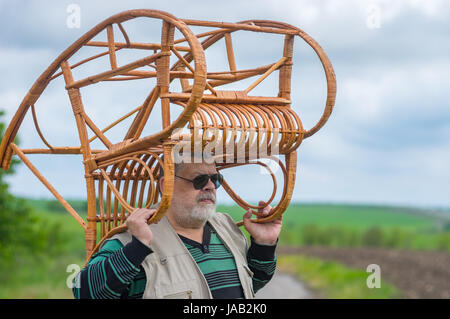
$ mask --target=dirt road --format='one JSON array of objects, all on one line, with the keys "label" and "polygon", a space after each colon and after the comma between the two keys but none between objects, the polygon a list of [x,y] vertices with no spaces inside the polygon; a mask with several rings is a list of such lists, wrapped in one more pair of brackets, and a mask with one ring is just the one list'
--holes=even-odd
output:
[{"label": "dirt road", "polygon": [[256,299],[308,299],[313,298],[305,285],[293,276],[291,275],[279,272],[276,272],[270,282],[262,289],[256,293]]}]

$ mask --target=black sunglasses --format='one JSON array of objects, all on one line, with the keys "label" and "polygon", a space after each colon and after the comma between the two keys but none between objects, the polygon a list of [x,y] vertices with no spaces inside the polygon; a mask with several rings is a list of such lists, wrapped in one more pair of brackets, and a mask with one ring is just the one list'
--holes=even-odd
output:
[{"label": "black sunglasses", "polygon": [[193,180],[192,178],[192,180],[176,175],[175,176],[185,180],[193,183],[194,188],[198,190],[201,189],[206,186],[210,179],[212,181],[216,189],[220,187],[223,182],[223,177],[224,176],[219,173],[215,173],[217,174],[210,174],[212,175],[204,174],[196,176]]}]

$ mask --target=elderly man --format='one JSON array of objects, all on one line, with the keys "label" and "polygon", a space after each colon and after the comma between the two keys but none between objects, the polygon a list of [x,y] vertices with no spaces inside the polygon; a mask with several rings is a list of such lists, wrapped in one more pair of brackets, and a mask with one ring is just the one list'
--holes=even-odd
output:
[{"label": "elderly man", "polygon": [[[281,218],[269,223],[259,224],[251,221],[252,211],[247,211],[243,217],[244,226],[250,235],[250,247],[246,238],[231,218],[226,214],[216,212],[216,191],[224,179],[217,172],[215,164],[202,163],[176,163],[173,199],[170,207],[159,223],[148,225],[147,221],[155,211],[154,209],[136,209],[127,219],[128,231],[114,236],[108,240],[80,273],[73,291],[75,298],[250,298],[270,280],[275,270],[276,260],[275,249],[282,223]],[[268,206],[259,211],[265,215],[272,209]],[[160,187],[164,182],[164,175],[160,180]]]}]

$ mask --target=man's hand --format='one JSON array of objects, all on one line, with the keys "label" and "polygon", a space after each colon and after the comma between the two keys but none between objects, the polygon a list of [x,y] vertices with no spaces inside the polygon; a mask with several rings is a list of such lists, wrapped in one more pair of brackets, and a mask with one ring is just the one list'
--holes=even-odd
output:
[{"label": "man's hand", "polygon": [[126,224],[131,234],[141,241],[144,245],[150,246],[153,239],[153,235],[147,223],[148,219],[157,211],[154,209],[138,208],[129,215],[126,220]]},{"label": "man's hand", "polygon": [[[281,230],[282,224],[282,217],[279,218],[267,223],[256,223],[251,221],[252,213],[253,215],[251,208],[243,215],[243,221],[244,227],[250,234],[253,238],[257,244],[266,245],[275,245],[278,238]],[[262,209],[258,209],[258,212],[262,214],[261,218],[267,216],[272,208],[270,204]],[[259,206],[265,205],[265,201],[260,201]]]}]

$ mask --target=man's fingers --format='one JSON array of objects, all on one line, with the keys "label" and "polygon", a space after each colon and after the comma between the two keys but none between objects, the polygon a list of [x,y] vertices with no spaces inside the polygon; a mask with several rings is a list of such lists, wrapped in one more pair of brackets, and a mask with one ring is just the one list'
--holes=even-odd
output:
[{"label": "man's fingers", "polygon": [[144,217],[147,219],[151,217],[156,211],[157,210],[151,209],[146,209],[145,214],[144,212]]},{"label": "man's fingers", "polygon": [[262,201],[259,201],[258,204],[259,206],[263,206],[263,208],[259,208],[257,212],[263,216],[259,216],[259,218],[263,217],[268,216],[272,208],[270,205],[266,205],[266,202]]},{"label": "man's fingers", "polygon": [[132,220],[144,220],[146,221],[157,211],[154,209],[138,208],[131,213],[127,219],[128,221],[131,217]]},{"label": "man's fingers", "polygon": [[248,209],[244,215],[243,216],[243,222],[248,225],[250,225],[251,222],[252,224],[252,217],[254,213],[255,212],[251,209]]},{"label": "man's fingers", "polygon": [[258,204],[258,206],[262,206],[264,208],[258,208],[258,213],[263,214],[264,214],[264,210],[266,207],[266,203],[263,201],[259,201]]}]

